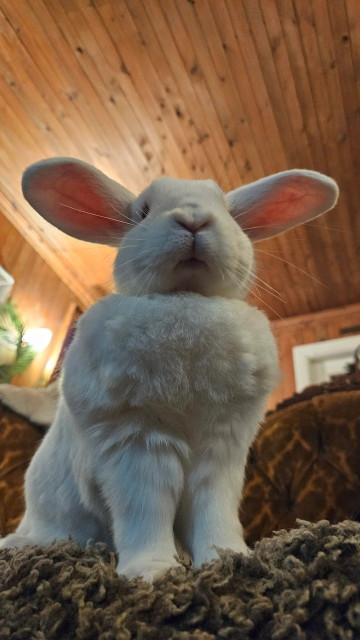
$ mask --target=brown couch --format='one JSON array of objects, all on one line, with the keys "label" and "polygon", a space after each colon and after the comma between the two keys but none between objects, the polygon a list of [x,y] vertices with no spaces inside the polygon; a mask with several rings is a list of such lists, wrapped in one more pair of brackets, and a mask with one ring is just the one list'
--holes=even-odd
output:
[{"label": "brown couch", "polygon": [[360,388],[356,390],[339,391],[316,396],[277,410],[266,418],[249,455],[246,481],[240,513],[247,539],[250,544],[261,538],[271,535],[274,530],[289,529],[295,526],[297,518],[314,522],[324,519],[334,523],[353,517],[360,509]]},{"label": "brown couch", "polygon": [[23,482],[26,469],[35,451],[43,436],[44,430],[31,423],[26,419],[4,406],[0,403],[0,536],[6,535],[14,530],[22,516],[24,509]]}]

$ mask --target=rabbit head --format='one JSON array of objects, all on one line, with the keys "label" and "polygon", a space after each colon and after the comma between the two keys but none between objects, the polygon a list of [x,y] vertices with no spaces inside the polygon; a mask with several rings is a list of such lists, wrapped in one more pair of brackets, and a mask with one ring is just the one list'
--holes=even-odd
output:
[{"label": "rabbit head", "polygon": [[54,158],[31,165],[24,173],[22,185],[25,199],[48,221],[66,233],[82,240],[116,246],[118,250],[114,267],[114,277],[117,291],[129,295],[191,291],[204,295],[243,298],[251,285],[254,272],[253,242],[273,236],[326,212],[336,204],[338,193],[337,185],[333,180],[317,172],[302,170],[285,171],[244,186],[225,194],[213,180],[186,180],[164,177],[156,179],[137,197],[125,188],[88,164],[71,158]]}]

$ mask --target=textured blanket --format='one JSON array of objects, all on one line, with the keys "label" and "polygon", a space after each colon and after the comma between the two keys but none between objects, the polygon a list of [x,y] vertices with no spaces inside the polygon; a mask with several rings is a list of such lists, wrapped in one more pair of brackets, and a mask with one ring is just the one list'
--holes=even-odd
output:
[{"label": "textured blanket", "polygon": [[153,586],[143,583],[140,579],[128,581],[115,573],[115,558],[101,544],[82,550],[71,542],[55,543],[46,548],[33,547],[0,551],[0,638],[13,640],[94,639],[108,640],[153,639],[240,640],[244,639],[269,640],[322,639],[353,640],[360,639],[360,523],[348,521],[335,525],[322,521],[316,524],[300,523],[300,527],[289,532],[283,531],[256,544],[253,555],[246,558],[240,555],[224,555],[216,562],[197,571],[182,564]]}]

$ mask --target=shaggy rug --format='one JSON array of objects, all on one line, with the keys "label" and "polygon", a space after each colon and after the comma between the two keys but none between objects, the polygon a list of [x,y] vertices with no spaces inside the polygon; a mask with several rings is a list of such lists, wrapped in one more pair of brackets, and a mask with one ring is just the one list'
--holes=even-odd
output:
[{"label": "shaggy rug", "polygon": [[46,548],[33,547],[0,551],[0,638],[14,640],[93,639],[110,640],[151,639],[238,640],[247,639],[266,640],[325,639],[348,640],[360,638],[360,524],[349,520],[335,526],[321,520],[315,524],[301,522],[300,527],[289,532],[282,531],[257,543],[253,555],[246,558],[240,555],[224,555],[216,562],[197,571],[183,565],[173,570],[154,586],[143,583],[140,579],[128,581],[115,573],[116,559],[101,545],[81,549],[71,542],[55,543]]}]

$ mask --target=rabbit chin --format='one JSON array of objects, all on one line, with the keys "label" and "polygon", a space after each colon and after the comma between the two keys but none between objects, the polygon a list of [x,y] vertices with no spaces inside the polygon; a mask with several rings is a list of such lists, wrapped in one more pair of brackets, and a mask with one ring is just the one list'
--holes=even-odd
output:
[{"label": "rabbit chin", "polygon": [[165,292],[174,293],[183,291],[197,293],[207,297],[216,296],[241,299],[244,297],[248,289],[249,284],[248,280],[241,283],[237,280],[224,279],[218,272],[213,271],[205,264],[192,264],[189,260],[190,264],[184,263],[180,263],[171,275]]},{"label": "rabbit chin", "polygon": [[177,265],[159,269],[150,269],[145,278],[137,279],[135,274],[132,278],[121,278],[121,269],[114,269],[114,277],[116,288],[116,293],[134,296],[157,294],[169,294],[183,292],[191,292],[200,294],[207,297],[216,296],[227,298],[243,299],[251,287],[253,276],[253,272],[249,269],[247,275],[241,279],[233,273],[233,277],[223,277],[224,271],[218,268],[212,268],[203,261],[189,260],[180,261]]}]

